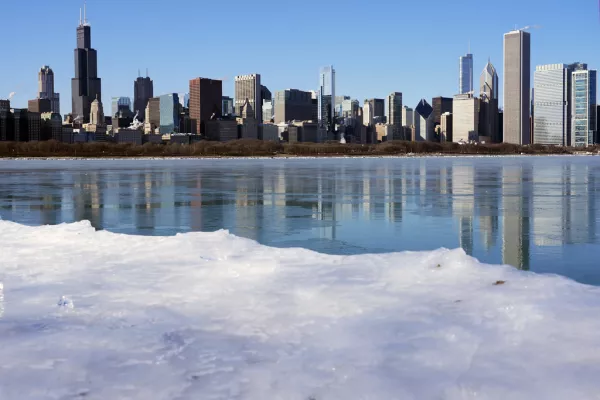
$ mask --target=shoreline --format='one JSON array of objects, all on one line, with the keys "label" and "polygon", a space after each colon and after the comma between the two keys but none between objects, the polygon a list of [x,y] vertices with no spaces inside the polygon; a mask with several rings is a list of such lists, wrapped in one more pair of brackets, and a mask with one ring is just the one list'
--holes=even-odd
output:
[{"label": "shoreline", "polygon": [[312,156],[279,155],[269,156],[164,156],[160,157],[148,156],[131,156],[81,157],[39,156],[41,157],[0,157],[0,161],[104,161],[127,160],[150,161],[175,160],[234,160],[238,159],[243,160],[253,159],[260,160],[264,159],[271,160],[317,159],[394,159],[417,158],[506,158],[529,157],[566,157],[599,156],[600,153],[584,152],[579,153],[563,154],[464,154],[457,153],[455,154],[441,153],[412,153],[392,155],[342,155],[328,154]]}]

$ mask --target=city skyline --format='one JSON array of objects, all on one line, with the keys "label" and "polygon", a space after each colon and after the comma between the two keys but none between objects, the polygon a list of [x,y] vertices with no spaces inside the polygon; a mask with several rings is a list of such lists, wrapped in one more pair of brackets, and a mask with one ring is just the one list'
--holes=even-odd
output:
[{"label": "city skyline", "polygon": [[[213,52],[214,56],[199,68],[191,63],[178,62],[176,74],[172,72],[173,64],[152,62],[150,54],[166,46],[168,41],[149,42],[133,57],[126,57],[129,45],[117,50],[110,43],[116,39],[111,30],[116,17],[110,13],[110,5],[91,2],[88,6],[88,18],[94,30],[94,47],[101,55],[98,60],[98,76],[103,77],[102,88],[106,98],[125,96],[133,97],[131,84],[122,84],[133,80],[138,69],[150,65],[150,73],[156,84],[155,93],[186,92],[187,81],[196,76],[224,79],[224,95],[233,95],[233,77],[249,70],[260,72],[266,85],[275,91],[292,88],[309,91],[317,89],[314,72],[324,65],[334,64],[336,71],[336,91],[360,100],[367,98],[383,98],[393,91],[403,92],[405,104],[413,106],[422,98],[429,99],[438,95],[449,96],[456,94],[457,58],[464,53],[465,43],[471,41],[471,52],[474,56],[474,71],[482,70],[488,57],[498,69],[498,74],[502,77],[502,34],[508,32],[516,22],[519,27],[535,22],[543,27],[532,34],[532,74],[536,65],[582,61],[594,68],[600,63],[599,57],[593,50],[593,30],[600,30],[595,18],[589,20],[585,36],[581,36],[577,46],[570,46],[566,43],[581,31],[589,15],[580,10],[566,10],[566,15],[576,12],[583,20],[557,42],[558,34],[564,32],[564,26],[560,24],[556,13],[541,12],[532,5],[522,7],[520,15],[507,16],[492,24],[487,24],[484,31],[475,35],[475,28],[470,32],[460,27],[452,30],[452,43],[423,56],[420,49],[415,49],[414,57],[431,62],[417,69],[401,66],[395,70],[382,66],[350,61],[343,51],[326,54],[322,51],[317,51],[304,58],[284,60],[275,68],[266,60],[256,57],[243,65],[223,57],[221,51]],[[49,33],[52,46],[32,52],[21,57],[19,65],[0,65],[0,74],[15,78],[0,80],[0,97],[7,97],[10,92],[17,92],[12,102],[17,107],[25,107],[28,100],[36,97],[35,73],[43,65],[48,65],[54,69],[56,92],[63,93],[60,106],[63,113],[69,109],[68,82],[72,75],[72,64],[65,60],[65,53],[73,49],[68,41],[77,22],[77,15],[81,2],[67,0],[56,10],[51,10],[51,5],[40,2],[32,13],[32,23],[50,13],[57,18],[57,28]],[[185,7],[193,9],[196,5],[186,2],[166,10],[167,14],[179,12]],[[158,7],[149,4],[146,12],[152,22]],[[15,55],[21,52],[11,42],[4,45]],[[468,1],[461,9],[468,15],[473,15]],[[14,27],[15,21],[6,20],[6,28]],[[589,3],[589,7],[596,13],[597,5]],[[440,29],[431,24],[431,34]],[[190,46],[190,41],[183,39],[183,45]],[[501,90],[499,104],[503,104],[503,94]],[[274,6],[273,17],[280,15]],[[7,4],[9,13],[15,5]],[[442,2],[433,2],[444,8]],[[113,67],[118,59],[119,68]],[[431,70],[439,71],[432,76]],[[131,6],[123,5],[125,11]]]}]

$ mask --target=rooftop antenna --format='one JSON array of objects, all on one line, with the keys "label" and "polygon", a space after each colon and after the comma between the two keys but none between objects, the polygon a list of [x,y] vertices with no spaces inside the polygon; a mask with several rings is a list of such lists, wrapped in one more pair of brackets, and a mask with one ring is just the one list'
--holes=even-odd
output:
[{"label": "rooftop antenna", "polygon": [[141,73],[139,67],[138,70],[138,77],[141,77]]},{"label": "rooftop antenna", "polygon": [[146,68],[146,77],[148,77],[148,68]]},{"label": "rooftop antenna", "polygon": [[83,19],[84,24],[88,25],[87,24],[86,13],[86,3],[88,2],[84,1],[84,21]]}]

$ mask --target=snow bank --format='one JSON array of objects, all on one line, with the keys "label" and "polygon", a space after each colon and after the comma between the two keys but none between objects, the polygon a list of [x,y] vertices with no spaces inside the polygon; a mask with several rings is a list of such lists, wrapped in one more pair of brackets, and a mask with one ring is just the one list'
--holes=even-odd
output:
[{"label": "snow bank", "polygon": [[324,255],[301,249],[274,249],[223,232],[193,233],[168,237],[137,237],[95,231],[87,222],[49,227],[28,227],[0,220],[0,350],[0,399],[319,399],[596,399],[600,390],[600,290],[557,277],[520,272],[509,267],[482,265],[459,250],[343,257]]}]

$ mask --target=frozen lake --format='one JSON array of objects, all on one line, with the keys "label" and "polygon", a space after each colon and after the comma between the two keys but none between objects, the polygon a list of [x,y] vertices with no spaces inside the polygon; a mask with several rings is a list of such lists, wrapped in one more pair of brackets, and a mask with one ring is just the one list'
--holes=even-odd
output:
[{"label": "frozen lake", "polygon": [[0,161],[0,218],[28,225],[38,225],[89,220],[95,228],[126,234],[161,236],[184,232],[228,229],[232,233],[273,247],[302,247],[324,253],[344,255],[460,247],[484,263],[505,264],[542,273],[557,273],[587,284],[600,285],[598,219],[600,176],[600,157],[503,157],[499,158],[435,158],[252,160],[196,160]]}]

